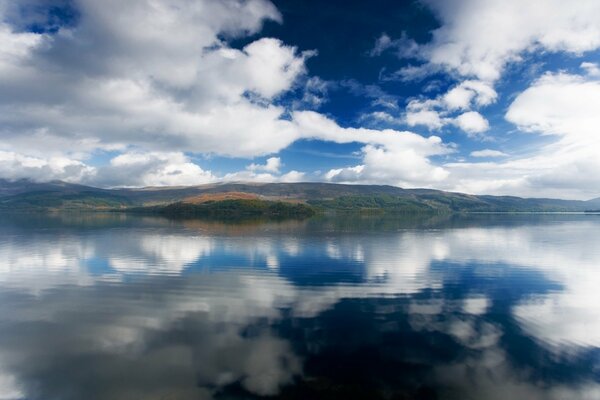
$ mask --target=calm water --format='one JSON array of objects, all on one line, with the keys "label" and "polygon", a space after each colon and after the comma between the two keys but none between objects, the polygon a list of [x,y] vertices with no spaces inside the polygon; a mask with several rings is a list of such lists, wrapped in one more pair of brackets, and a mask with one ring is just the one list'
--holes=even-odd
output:
[{"label": "calm water", "polygon": [[251,399],[265,397],[297,399],[600,399],[600,215],[488,215],[446,218],[340,218],[278,223],[229,225],[207,222],[176,222],[159,219],[107,215],[1,216],[0,221],[0,399],[128,399]]}]

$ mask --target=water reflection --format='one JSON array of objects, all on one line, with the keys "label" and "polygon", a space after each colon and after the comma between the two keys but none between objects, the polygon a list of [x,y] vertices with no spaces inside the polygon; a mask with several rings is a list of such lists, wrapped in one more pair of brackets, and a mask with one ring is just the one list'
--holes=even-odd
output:
[{"label": "water reflection", "polygon": [[45,216],[4,216],[0,226],[0,399],[228,399],[273,396],[294,399],[344,398],[535,399],[600,399],[600,250],[596,245],[600,219],[585,215],[432,217],[428,218],[326,218],[278,223],[236,225],[197,221],[177,222],[160,219],[90,214]]}]

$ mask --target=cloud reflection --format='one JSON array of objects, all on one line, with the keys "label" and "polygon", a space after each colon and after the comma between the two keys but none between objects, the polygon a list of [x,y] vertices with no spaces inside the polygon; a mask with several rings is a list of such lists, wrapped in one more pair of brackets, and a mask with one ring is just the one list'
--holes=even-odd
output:
[{"label": "cloud reflection", "polygon": [[[595,250],[595,239],[600,223],[581,216],[563,219],[520,220],[514,216],[503,221],[453,221],[423,230],[398,226],[370,228],[372,221],[361,223],[356,230],[331,230],[330,221],[239,229],[198,224],[192,226],[140,220],[121,230],[121,224],[82,229],[78,224],[53,229],[37,228],[18,230],[5,226],[0,248],[0,398],[31,398],[91,399],[162,398],[213,398],[236,389],[259,396],[273,396],[318,373],[311,360],[328,348],[370,346],[375,355],[382,349],[378,342],[404,336],[404,342],[390,343],[383,358],[401,370],[408,359],[431,372],[420,381],[475,398],[584,398],[598,393],[598,382],[591,377],[600,366],[594,355],[600,345],[599,274],[600,250]],[[583,379],[573,385],[568,377],[547,380],[564,362]],[[423,389],[404,382],[413,395]],[[343,337],[332,334],[350,323]],[[518,353],[523,344],[529,352]],[[430,354],[439,346],[438,357]],[[566,360],[554,360],[568,353]]]}]

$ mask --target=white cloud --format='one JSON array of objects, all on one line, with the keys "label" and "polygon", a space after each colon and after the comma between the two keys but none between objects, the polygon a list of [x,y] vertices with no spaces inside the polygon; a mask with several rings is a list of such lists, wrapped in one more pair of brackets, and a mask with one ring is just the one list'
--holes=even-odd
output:
[{"label": "white cloud", "polygon": [[[467,111],[474,107],[486,106],[494,102],[497,97],[496,91],[487,83],[474,80],[467,80],[450,89],[444,94],[432,99],[413,99],[407,104],[405,118],[409,126],[423,125],[432,130],[437,130],[448,124],[453,124],[469,134],[484,132],[489,128],[489,124],[482,115],[474,111]],[[455,117],[451,115],[461,111],[464,113]]]},{"label": "white cloud", "polygon": [[441,103],[439,99],[422,100],[414,99],[409,101],[406,110],[405,119],[406,117],[406,123],[410,126],[424,125],[430,129],[435,130],[442,128],[447,122],[443,116],[447,113],[442,110],[439,110]]},{"label": "white cloud", "polygon": [[433,136],[426,138],[411,132],[393,130],[389,129],[380,131],[362,128],[342,128],[333,121],[315,112],[296,112],[293,116],[295,122],[308,139],[317,137],[322,139],[339,143],[349,143],[354,142],[367,144],[361,149],[364,164],[338,169],[333,169],[324,174],[324,178],[331,181],[342,182],[381,183],[412,187],[432,184],[441,181],[447,177],[448,173],[441,167],[435,166],[428,157],[450,153],[452,149],[443,144],[439,137]]},{"label": "white cloud", "polygon": [[293,170],[290,171],[280,176],[279,179],[280,182],[300,182],[306,180],[306,173],[294,170]]},{"label": "white cloud", "polygon": [[483,133],[489,129],[489,124],[487,120],[479,113],[475,111],[468,111],[456,117],[453,123],[457,125],[461,129],[471,135]]},{"label": "white cloud", "polygon": [[217,179],[210,171],[205,171],[181,152],[131,152],[123,153],[115,157],[106,165],[96,167],[88,165],[83,162],[67,158],[55,157],[48,158],[32,157],[12,152],[0,151],[0,176],[6,179],[13,180],[26,178],[41,182],[55,180],[63,180],[68,182],[89,184],[103,187],[124,186],[194,185],[208,183]]},{"label": "white cloud", "polygon": [[110,161],[109,165],[97,168],[97,173],[89,179],[89,183],[101,186],[129,186],[133,187],[146,186],[174,186],[197,185],[213,182],[217,179],[210,171],[206,171],[196,164],[190,161],[188,157],[179,152],[165,153],[158,152],[142,153],[129,152],[118,155]]},{"label": "white cloud", "polygon": [[497,97],[496,91],[488,84],[482,81],[468,80],[461,83],[448,91],[442,98],[444,103],[450,110],[461,109],[463,110],[471,107],[473,102],[478,106],[484,106],[493,103]]},{"label": "white cloud", "polygon": [[505,119],[517,125],[526,132],[554,137],[554,141],[539,148],[529,154],[503,162],[467,163],[446,164],[445,168],[451,172],[451,180],[445,183],[452,189],[471,193],[516,194],[520,195],[588,199],[600,195],[600,175],[596,172],[600,170],[600,116],[595,105],[600,104],[600,81],[587,77],[562,73],[545,75],[516,97],[508,109]]},{"label": "white cloud", "polygon": [[[8,178],[28,176],[38,180],[53,178],[106,186],[171,185],[197,184],[214,181],[217,177],[189,160],[184,153],[214,153],[227,156],[252,157],[276,153],[302,137],[346,143],[355,142],[367,144],[365,156],[380,157],[398,153],[400,141],[406,158],[414,157],[427,168],[424,174],[436,170],[427,158],[439,153],[443,147],[439,138],[426,139],[414,134],[360,129],[342,129],[330,120],[327,129],[316,131],[306,124],[306,115],[296,111],[290,120],[285,108],[277,104],[277,97],[294,87],[295,82],[305,74],[305,62],[314,52],[302,53],[276,39],[264,38],[253,41],[241,49],[232,48],[221,38],[243,36],[258,32],[265,20],[282,21],[274,5],[265,0],[200,0],[192,4],[183,0],[138,0],[131,2],[82,0],[75,3],[79,17],[75,25],[59,27],[56,33],[17,33],[24,17],[13,5],[0,9],[4,21],[0,26],[0,98],[1,149],[13,159],[0,165],[0,174]],[[295,181],[304,179],[304,173],[292,170],[282,175],[278,157],[273,157],[264,166],[250,165],[247,170],[225,175],[226,180],[276,180]],[[92,167],[85,164],[87,158],[97,149],[116,150],[122,153],[105,166]],[[397,107],[395,98],[382,96],[381,90],[373,86],[360,89],[390,109]],[[325,82],[310,78],[306,86],[320,98],[306,100],[317,105],[325,95]],[[397,52],[414,52],[416,44],[405,37],[390,44]],[[439,150],[422,152],[423,143]],[[32,168],[26,166],[34,158],[39,164]],[[48,4],[39,3],[39,10],[47,9]],[[414,174],[402,173],[414,180]],[[48,152],[57,154],[52,160]]]},{"label": "white cloud", "polygon": [[[43,152],[45,147],[60,148],[56,143],[87,141],[93,149],[134,145],[149,151],[176,151],[209,152],[239,156],[253,156],[275,152],[293,142],[298,136],[289,122],[280,118],[285,110],[273,104],[274,98],[291,88],[297,78],[305,72],[304,60],[313,53],[303,54],[275,39],[263,38],[250,43],[242,49],[232,49],[219,36],[233,37],[257,32],[265,19],[280,21],[281,17],[273,5],[265,0],[240,1],[236,0],[187,2],[183,0],[140,0],[131,2],[82,0],[75,3],[79,15],[77,26],[62,27],[56,34],[17,33],[19,13],[6,6],[2,11],[3,22],[0,26],[0,111],[1,137],[5,150],[23,153]],[[37,132],[44,132],[44,141],[23,143],[24,138]],[[48,8],[48,4],[39,4],[40,9]]]},{"label": "white cloud", "polygon": [[393,41],[392,40],[389,35],[383,33],[376,41],[373,48],[369,53],[369,55],[374,56],[378,56],[380,55],[391,46]]},{"label": "white cloud", "polygon": [[448,177],[448,171],[431,163],[427,157],[410,148],[402,149],[391,149],[381,146],[367,145],[361,149],[364,164],[340,169],[332,169],[326,173],[325,177],[328,181],[346,183],[355,183],[388,184],[406,187],[434,186]]},{"label": "white cloud", "polygon": [[455,109],[468,109],[475,94],[473,91],[468,90],[460,85],[450,90],[443,96],[443,100],[447,107],[452,110]]},{"label": "white cloud", "polygon": [[[508,64],[520,61],[529,54],[537,51],[566,52],[577,55],[600,48],[600,21],[595,16],[600,14],[600,3],[594,0],[583,0],[575,3],[556,0],[535,0],[524,3],[519,0],[500,1],[496,0],[424,0],[440,21],[441,26],[433,32],[433,39],[428,43],[419,45],[415,52],[424,63],[407,67],[395,73],[404,80],[419,79],[434,72],[445,71],[463,81],[435,99],[417,101],[428,105],[416,111],[408,105],[405,118],[410,126],[423,125],[431,129],[439,129],[450,122],[469,133],[480,133],[488,129],[488,123],[478,114],[467,114],[457,117],[450,114],[457,111],[473,111],[497,101],[497,94],[493,86],[500,77]],[[586,62],[580,66],[592,77],[598,74],[597,64]],[[385,41],[378,41],[378,45],[386,44],[389,48],[394,40],[388,37]]]},{"label": "white cloud", "polygon": [[428,109],[413,111],[409,110],[406,114],[406,120],[407,124],[411,127],[421,125],[425,126],[430,129],[434,129],[434,130],[442,128],[445,124],[445,120],[441,117],[439,112],[434,110]]},{"label": "white cloud", "polygon": [[420,46],[421,55],[432,64],[442,66],[463,76],[474,77],[484,81],[493,81],[499,78],[505,66],[510,62],[519,60],[523,52],[543,49],[556,52],[563,51],[578,54],[600,48],[600,21],[596,16],[600,14],[600,4],[595,0],[583,0],[575,2],[566,2],[559,0],[536,0],[524,2],[519,0],[505,0],[501,1],[487,0],[424,0],[432,9],[441,21],[441,27],[434,31],[432,43]]},{"label": "white cloud", "polygon": [[6,179],[13,180],[26,178],[38,181],[62,180],[74,183],[80,183],[103,187],[185,186],[204,184],[219,181],[297,182],[305,179],[306,173],[294,170],[283,173],[279,170],[282,165],[280,157],[271,157],[263,164],[250,164],[243,170],[217,177],[210,171],[202,168],[180,152],[126,152],[112,158],[107,165],[93,167],[82,162],[65,158],[46,158],[30,157],[15,153],[0,151],[0,176]]},{"label": "white cloud", "polygon": [[479,150],[471,152],[470,155],[473,157],[484,158],[501,157],[505,157],[508,155],[507,154],[501,151],[490,149],[482,149],[484,150]]},{"label": "white cloud", "polygon": [[599,78],[600,76],[600,68],[598,64],[596,63],[587,62],[583,62],[580,66],[583,70],[584,69],[587,75],[593,78]]},{"label": "white cloud", "polygon": [[431,136],[427,138],[412,132],[389,129],[380,130],[361,128],[355,128],[351,127],[347,128],[340,127],[337,123],[321,114],[310,111],[302,111],[300,112],[294,112],[292,116],[294,123],[305,139],[313,139],[317,138],[323,140],[338,143],[361,143],[382,146],[392,149],[411,149],[425,156],[429,156],[441,154],[445,154],[448,150],[439,137],[435,136]]},{"label": "white cloud", "polygon": [[25,395],[22,390],[22,389],[13,375],[4,371],[0,370],[0,399],[5,400],[12,400],[21,399],[25,397]]},{"label": "white cloud", "polygon": [[304,85],[304,92],[301,101],[295,101],[295,108],[300,108],[305,105],[315,109],[319,108],[320,106],[328,101],[328,91],[332,84],[331,82],[325,81],[315,76],[314,76],[307,79]]},{"label": "white cloud", "polygon": [[597,143],[600,124],[600,114],[597,106],[600,102],[600,81],[590,78],[562,73],[550,74],[544,75],[530,87],[519,95],[510,106],[506,115],[507,120],[519,126],[522,130],[550,135],[556,135],[563,136],[569,143],[574,140]]},{"label": "white cloud", "polygon": [[251,171],[264,171],[268,172],[279,173],[280,169],[282,165],[280,157],[272,157],[267,159],[265,165],[257,164],[252,163],[246,168]]},{"label": "white cloud", "polygon": [[260,182],[299,182],[305,179],[305,173],[294,170],[292,170],[284,174],[281,173],[281,167],[284,165],[279,157],[271,157],[266,160],[265,164],[257,164],[253,163],[247,166],[245,170],[227,174],[222,179],[226,181],[237,181]]},{"label": "white cloud", "polygon": [[360,121],[366,121],[383,122],[389,124],[395,124],[400,122],[399,118],[393,116],[389,113],[384,111],[373,111],[375,112],[366,113],[360,116]]},{"label": "white cloud", "polygon": [[63,180],[71,182],[75,182],[85,180],[91,175],[95,174],[95,169],[79,161],[73,160],[63,157],[59,157],[43,158],[27,156],[14,152],[0,151],[0,176],[6,179],[13,180],[28,178],[38,181]]},{"label": "white cloud", "polygon": [[424,64],[416,65],[410,64],[391,73],[386,73],[383,70],[380,74],[380,80],[385,81],[398,81],[398,80],[402,82],[419,81],[435,73],[439,72],[439,68],[430,64]]},{"label": "white cloud", "polygon": [[413,57],[417,55],[419,48],[418,44],[407,36],[404,31],[399,39],[393,39],[388,35],[384,33],[376,40],[374,47],[370,50],[369,55],[373,57],[378,56],[390,49],[394,49],[397,55],[402,58]]}]

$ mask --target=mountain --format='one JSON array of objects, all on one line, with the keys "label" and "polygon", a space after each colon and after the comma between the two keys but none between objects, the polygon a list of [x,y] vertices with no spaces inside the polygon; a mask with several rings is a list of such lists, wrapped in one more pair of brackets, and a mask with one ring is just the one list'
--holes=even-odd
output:
[{"label": "mountain", "polygon": [[354,185],[323,183],[220,183],[195,186],[104,189],[58,181],[39,183],[26,180],[12,181],[0,180],[0,209],[19,209],[23,210],[38,209],[103,209],[151,207],[161,207],[176,203],[193,204],[211,202],[233,201],[241,204],[246,201],[302,203],[318,209],[346,211],[365,210],[383,210],[399,212],[506,212],[583,211],[600,208],[600,198],[587,201],[579,201],[541,198],[525,198],[506,196],[473,195],[428,189],[407,189],[384,185]]},{"label": "mountain", "polygon": [[119,194],[119,190],[109,190],[57,181],[38,183],[27,180],[9,181],[0,179],[0,210],[37,210],[60,209],[109,209],[125,207],[133,205],[132,201],[128,198]]},{"label": "mountain", "polygon": [[14,180],[14,181],[4,179],[0,179],[0,197],[4,197],[23,193],[36,192],[64,192],[62,193],[70,192],[75,193],[83,190],[98,191],[102,191],[104,190],[91,187],[59,181],[54,181],[42,183],[34,182],[27,179]]},{"label": "mountain", "polygon": [[597,198],[586,201],[587,206],[588,204],[588,209],[600,210],[600,197],[598,198]]}]

